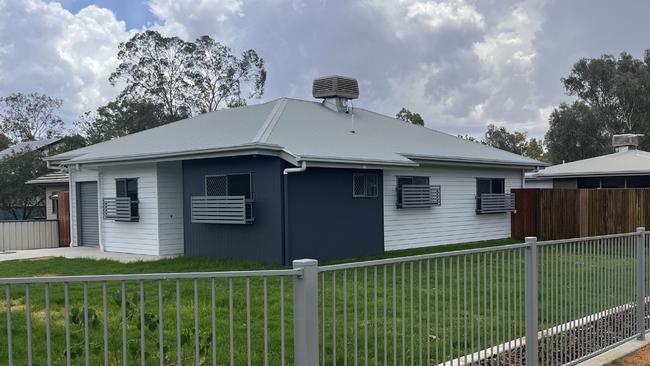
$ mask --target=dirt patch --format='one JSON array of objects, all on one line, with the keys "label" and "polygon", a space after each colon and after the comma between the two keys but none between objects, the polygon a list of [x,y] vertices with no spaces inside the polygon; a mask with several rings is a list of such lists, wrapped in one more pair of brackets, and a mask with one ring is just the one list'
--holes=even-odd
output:
[{"label": "dirt patch", "polygon": [[646,366],[650,365],[650,346],[645,346],[637,351],[620,359],[613,362],[608,365],[612,366]]}]

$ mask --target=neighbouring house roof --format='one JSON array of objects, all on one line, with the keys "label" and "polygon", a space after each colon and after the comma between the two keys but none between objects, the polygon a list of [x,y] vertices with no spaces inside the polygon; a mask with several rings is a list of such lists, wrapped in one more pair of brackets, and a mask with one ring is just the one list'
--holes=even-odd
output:
[{"label": "neighbouring house roof", "polygon": [[260,151],[273,152],[294,163],[304,161],[319,164],[359,164],[393,166],[416,166],[422,161],[475,163],[532,167],[548,165],[536,160],[458,138],[438,131],[404,122],[397,119],[356,107],[352,115],[331,110],[320,102],[282,98],[270,102],[238,108],[216,111],[98,144],[61,154],[47,159],[68,164],[83,164],[170,158],[182,159],[201,154],[241,151]]},{"label": "neighbouring house roof", "polygon": [[549,178],[599,176],[636,175],[650,174],[650,152],[633,149],[592,158],[551,166],[539,171],[535,175],[536,178]]},{"label": "neighbouring house roof", "polygon": [[49,185],[64,185],[69,183],[69,177],[68,173],[62,172],[53,172],[33,179],[26,182],[26,184]]},{"label": "neighbouring house roof", "polygon": [[0,151],[0,158],[7,156],[24,151],[32,151],[42,149],[48,146],[58,142],[62,139],[60,138],[51,138],[49,139],[44,139],[36,141],[26,141],[17,143],[11,146],[6,149]]}]

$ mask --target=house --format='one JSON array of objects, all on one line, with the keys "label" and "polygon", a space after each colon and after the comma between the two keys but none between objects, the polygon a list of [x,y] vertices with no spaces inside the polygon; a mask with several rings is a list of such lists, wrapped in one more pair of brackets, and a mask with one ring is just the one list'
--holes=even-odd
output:
[{"label": "house", "polygon": [[51,138],[38,140],[34,141],[27,141],[19,142],[3,150],[0,150],[0,159],[6,157],[19,153],[27,151],[43,151],[46,153],[58,145],[62,142],[62,138],[54,137],[56,138]]},{"label": "house", "polygon": [[45,188],[45,214],[47,220],[56,220],[58,217],[58,193],[69,190],[69,178],[67,173],[59,171],[56,171],[33,179],[26,182],[26,184],[30,184],[42,186]]},{"label": "house", "polygon": [[555,165],[533,173],[526,173],[526,188],[548,188],[565,189],[588,188],[645,188],[650,187],[650,153],[637,149],[639,135],[626,134],[613,136],[613,146],[617,152],[610,154],[563,164]]},{"label": "house", "polygon": [[332,259],[379,254],[384,251],[510,237],[510,213],[514,208],[514,198],[509,189],[522,187],[525,171],[544,164],[535,160],[472,142],[360,108],[353,108],[351,100],[358,96],[357,80],[334,76],[314,80],[313,95],[321,101],[310,101],[282,98],[261,104],[213,112],[48,158],[51,164],[63,166],[70,174],[72,245],[100,246],[100,250],[161,255],[219,256],[285,264],[296,258]]}]

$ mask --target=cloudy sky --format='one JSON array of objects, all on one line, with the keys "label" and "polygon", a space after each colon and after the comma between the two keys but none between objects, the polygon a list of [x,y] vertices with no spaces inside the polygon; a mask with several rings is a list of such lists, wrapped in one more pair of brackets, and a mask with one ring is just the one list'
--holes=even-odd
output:
[{"label": "cloudy sky", "polygon": [[168,35],[177,35],[189,40],[206,33],[237,51],[253,48],[265,58],[268,75],[264,101],[283,96],[311,99],[310,82],[316,76],[335,73],[357,77],[360,83],[361,95],[356,105],[393,115],[403,106],[422,114],[428,126],[447,132],[480,136],[489,122],[526,131],[532,136],[542,136],[547,128],[547,117],[553,107],[566,100],[560,81],[577,59],[627,51],[639,57],[650,44],[649,1],[571,1],[445,0],[434,1],[418,0],[115,0],[0,0],[0,94],[36,91],[64,99],[64,117],[69,125],[80,113],[93,109],[114,97],[119,91],[107,82],[108,75],[117,66],[116,53],[118,44],[142,29],[156,29]]}]

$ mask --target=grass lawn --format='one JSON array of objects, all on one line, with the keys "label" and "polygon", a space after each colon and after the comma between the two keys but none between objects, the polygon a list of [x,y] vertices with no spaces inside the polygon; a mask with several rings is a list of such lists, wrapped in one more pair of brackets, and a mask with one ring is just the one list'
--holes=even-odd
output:
[{"label": "grass lawn", "polygon": [[[346,357],[351,365],[356,356],[361,363],[367,353],[372,364],[377,357],[379,363],[425,358],[429,356],[432,363],[488,347],[523,335],[523,249],[498,253],[444,258],[427,261],[324,273],[321,277],[319,325],[327,363],[331,363],[334,356],[340,365]],[[184,280],[177,282],[172,280],[144,282],[144,313],[140,311],[140,283],[125,282],[127,352],[123,354],[121,313],[122,293],[119,281],[106,283],[108,314],[104,313],[101,283],[88,284],[88,345],[91,365],[102,364],[104,351],[103,321],[107,321],[109,365],[119,365],[126,354],[127,364],[140,364],[140,319],[144,318],[145,364],[159,364],[159,285],[163,306],[163,356],[165,364],[194,364],[197,343],[200,363],[210,364],[213,350],[212,343],[216,341],[216,356],[220,365],[231,361],[229,334],[233,333],[234,364],[264,364],[265,353],[270,365],[280,364],[283,356],[287,364],[293,364],[292,278],[219,279],[215,281],[216,339],[212,339],[212,280]],[[549,326],[620,302],[623,294],[614,291],[632,272],[626,270],[633,258],[621,255],[613,259],[603,252],[567,250],[563,251],[540,250],[540,322]],[[262,264],[218,259],[181,257],[151,262],[133,263],[58,258],[7,262],[0,262],[0,277],[167,272],[190,272],[282,268]],[[52,341],[51,354],[55,364],[64,364],[66,358],[64,289],[62,283],[49,286]],[[34,365],[45,364],[46,348],[44,285],[30,285],[30,315]],[[11,295],[14,364],[24,364],[27,359],[26,288],[22,285],[13,285]],[[73,364],[84,364],[83,284],[69,284],[70,320],[70,357]],[[383,257],[394,257],[516,243],[512,239],[391,252]],[[569,280],[569,275],[595,278],[604,260],[621,270],[607,281],[586,281],[579,286]],[[586,295],[580,304],[571,304],[569,293],[604,293],[597,302]],[[4,295],[0,301],[0,332],[7,328],[6,303]],[[7,343],[2,336],[0,340],[0,365],[7,360]],[[198,301],[198,318],[194,311],[195,288]],[[268,305],[266,318],[263,310],[265,300]],[[562,308],[545,315],[544,310]],[[182,329],[178,340],[176,329]]]}]

